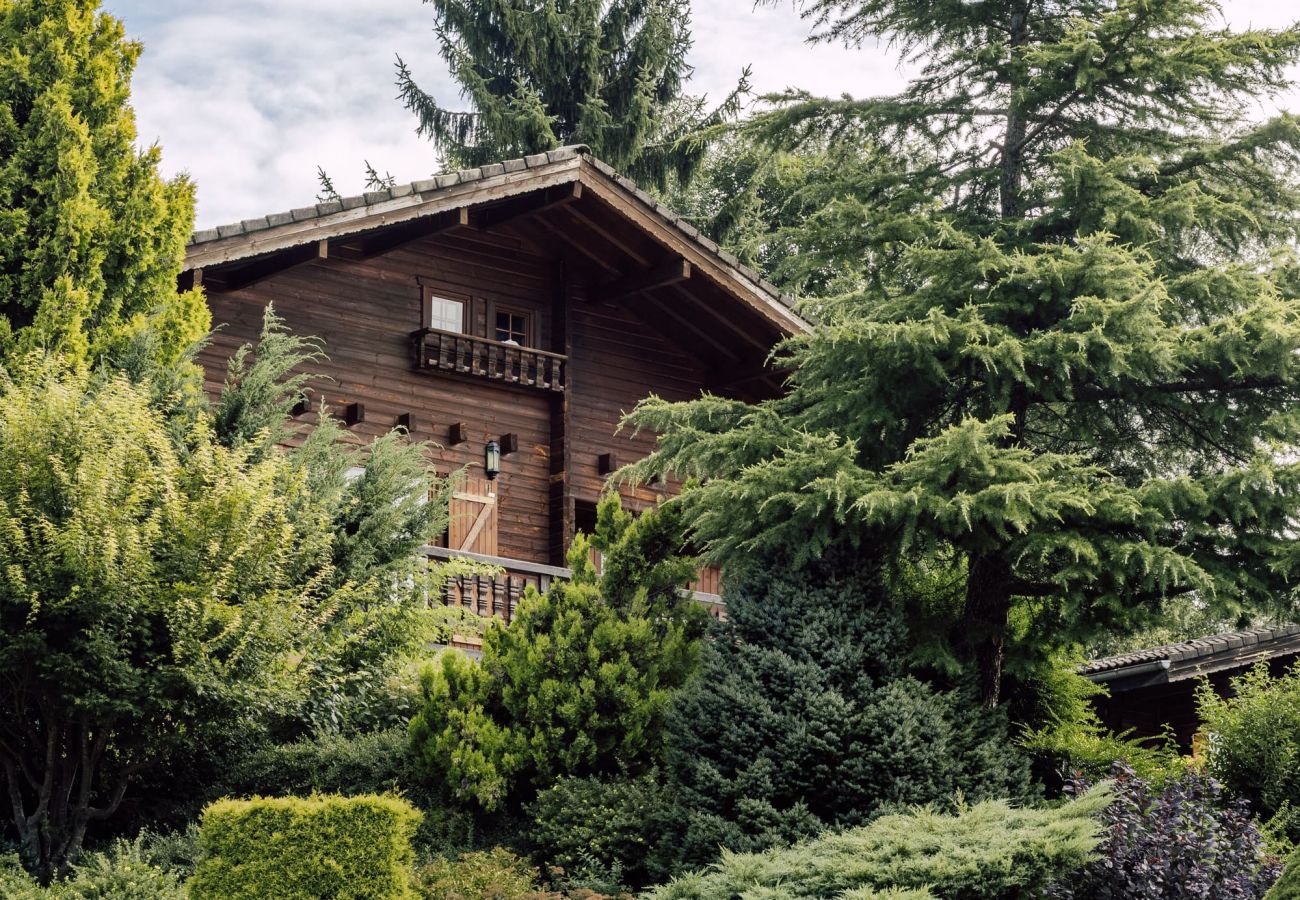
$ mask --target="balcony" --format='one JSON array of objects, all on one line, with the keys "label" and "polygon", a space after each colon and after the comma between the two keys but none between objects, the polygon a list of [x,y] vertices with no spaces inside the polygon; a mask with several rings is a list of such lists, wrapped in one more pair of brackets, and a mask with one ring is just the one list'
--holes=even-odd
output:
[{"label": "balcony", "polygon": [[[522,560],[483,555],[428,545],[423,552],[433,562],[457,558],[468,558],[489,564],[504,570],[499,574],[457,578],[447,582],[442,600],[447,605],[457,606],[484,617],[497,617],[509,623],[528,586],[544,592],[556,581],[567,581],[572,575],[571,569],[534,563]],[[725,613],[725,603],[719,594],[699,588],[716,588],[716,579],[702,573],[702,578],[686,588],[686,592],[708,607],[711,616],[720,617]]]},{"label": "balcony", "polygon": [[416,368],[449,372],[552,392],[565,391],[567,356],[466,334],[426,328],[412,333]]}]

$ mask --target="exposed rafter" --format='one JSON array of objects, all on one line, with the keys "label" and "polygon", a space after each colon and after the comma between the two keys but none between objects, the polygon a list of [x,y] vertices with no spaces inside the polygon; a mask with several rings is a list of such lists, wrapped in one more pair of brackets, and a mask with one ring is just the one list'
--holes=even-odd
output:
[{"label": "exposed rafter", "polygon": [[648,269],[642,270],[596,288],[592,292],[592,299],[607,302],[614,302],[662,288],[688,281],[692,274],[692,265],[682,258],[677,257]]},{"label": "exposed rafter", "polygon": [[543,211],[570,204],[582,198],[583,185],[579,182],[575,181],[568,184],[558,186],[489,206],[471,208],[469,224],[478,230],[488,230],[518,218],[535,215]]},{"label": "exposed rafter", "polygon": [[367,258],[391,251],[408,243],[456,228],[470,226],[470,208],[463,207],[429,217],[368,234],[336,239],[330,242],[331,253],[337,258],[354,260]]}]

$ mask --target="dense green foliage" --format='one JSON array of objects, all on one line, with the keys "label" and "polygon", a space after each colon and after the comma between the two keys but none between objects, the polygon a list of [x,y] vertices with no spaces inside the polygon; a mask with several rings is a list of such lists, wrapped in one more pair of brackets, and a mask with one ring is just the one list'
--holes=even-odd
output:
[{"label": "dense green foliage", "polygon": [[682,854],[675,839],[683,814],[675,802],[676,791],[657,768],[638,776],[562,777],[540,793],[526,809],[529,818],[528,845],[547,867],[560,867],[571,880],[618,882],[615,886],[652,884],[678,872]]},{"label": "dense green foliage", "polygon": [[[677,589],[694,566],[670,559],[655,561],[645,551],[680,549],[658,543],[659,531],[647,524],[649,513],[636,524],[617,514],[617,495],[602,503],[602,520],[615,530],[607,547],[604,576],[591,571],[587,540],[575,540],[570,556],[574,581],[554,584],[546,594],[528,593],[508,627],[495,622],[485,634],[481,661],[472,661],[455,652],[444,652],[422,677],[422,707],[411,723],[412,745],[430,779],[447,784],[456,800],[473,801],[486,811],[498,810],[508,800],[519,802],[562,775],[588,775],[641,769],[657,758],[669,696],[695,670],[704,612]],[[623,575],[631,568],[643,573],[661,568],[677,575],[654,590],[655,579],[647,576],[636,590]]]},{"label": "dense green foliage", "polygon": [[391,796],[336,797],[319,795],[308,798],[256,798],[249,800],[221,800],[205,809],[201,824],[202,861],[185,888],[192,900],[258,900],[269,897],[297,900],[331,897],[340,900],[407,900],[416,896],[413,884],[414,853],[410,842],[421,815],[405,801]]},{"label": "dense green foliage", "polygon": [[71,867],[69,876],[65,881],[42,888],[15,863],[12,867],[6,867],[6,860],[0,857],[0,896],[8,900],[186,900],[180,874],[164,869],[152,858],[142,838],[133,841],[117,840],[105,851],[89,853]]},{"label": "dense green foliage", "polygon": [[699,678],[676,700],[668,734],[668,771],[681,808],[676,839],[686,862],[697,865],[716,857],[717,847],[753,852],[811,836],[828,829],[862,824],[889,807],[946,801],[959,792],[973,801],[1021,796],[1030,791],[1027,764],[1009,739],[1003,716],[985,712],[963,692],[942,690],[914,676],[905,660],[910,646],[902,603],[888,593],[877,561],[840,549],[815,562],[793,567],[781,556],[731,576],[727,621],[718,623],[707,645]]},{"label": "dense green foliage", "polygon": [[720,862],[702,872],[686,875],[648,895],[655,900],[738,900],[742,897],[801,898],[847,897],[860,898],[888,897],[891,888],[918,892],[911,896],[954,900],[1039,900],[1049,884],[1085,864],[1099,841],[1099,826],[1094,817],[1111,799],[1105,790],[1097,790],[1064,806],[1045,810],[1015,809],[1002,802],[987,802],[960,809],[954,816],[923,809],[879,818],[871,824],[783,849],[753,855],[724,853]]},{"label": "dense green foliage", "polygon": [[97,361],[142,349],[159,364],[174,364],[209,328],[209,314],[200,292],[176,293],[176,280],[193,220],[193,188],[183,177],[168,183],[159,175],[160,153],[157,147],[137,151],[134,115],[128,103],[130,80],[141,46],[125,39],[121,24],[90,0],[5,0],[0,3],[0,361],[24,350],[55,351],[75,362]]},{"label": "dense green foliage", "polygon": [[454,898],[458,900],[536,900],[539,895],[540,872],[521,858],[501,847],[486,851],[477,851],[458,855],[455,859],[438,858],[421,867],[419,874],[420,885],[429,898]]},{"label": "dense green foliage", "polygon": [[953,647],[975,665],[986,704],[999,702],[1005,659],[1144,625],[1167,597],[1195,592],[1221,617],[1287,596],[1295,548],[1290,529],[1300,501],[1293,448],[1300,434],[1295,404],[1300,377],[1300,320],[1294,255],[1300,127],[1290,116],[1257,125],[1244,117],[1249,100],[1284,87],[1284,68],[1300,56],[1300,30],[1231,32],[1213,26],[1214,5],[1204,0],[924,3],[906,0],[812,0],[804,5],[826,40],[894,39],[924,67],[906,91],[896,97],[826,101],[792,93],[752,123],[750,133],[776,147],[832,147],[835,134],[871,135],[841,179],[819,188],[831,202],[778,235],[802,266],[839,269],[837,292],[804,307],[818,326],[786,342],[779,355],[792,372],[787,395],[755,405],[710,397],[684,404],[646,400],[629,423],[661,434],[658,452],[632,475],[693,474],[704,483],[681,500],[699,543],[718,559],[788,545],[813,558],[842,534],[901,553],[955,554],[963,573],[962,605],[950,628]]},{"label": "dense green foliage", "polygon": [[1198,713],[1206,733],[1212,736],[1205,749],[1209,772],[1234,795],[1248,800],[1255,812],[1265,819],[1277,817],[1287,839],[1300,843],[1300,823],[1293,812],[1300,807],[1300,669],[1294,669],[1275,678],[1270,675],[1266,664],[1262,664],[1232,681],[1231,696],[1221,698],[1207,682],[1198,689]]},{"label": "dense green foliage", "polygon": [[1107,689],[1076,673],[1074,657],[1058,657],[1052,665],[1041,667],[1035,688],[1047,707],[1045,721],[1036,727],[1025,727],[1019,744],[1035,758],[1036,774],[1055,787],[1081,776],[1094,782],[1109,776],[1116,761],[1122,761],[1143,780],[1158,787],[1186,773],[1189,762],[1181,756],[1172,737],[1158,740],[1136,738],[1130,732],[1116,733],[1105,727],[1092,701],[1107,694]]},{"label": "dense green foliage", "polygon": [[1264,900],[1300,900],[1300,850],[1296,850],[1290,857],[1280,878],[1264,896]]},{"label": "dense green foliage", "polygon": [[420,134],[429,138],[452,167],[476,167],[572,144],[587,144],[600,159],[631,175],[662,183],[670,172],[686,176],[704,152],[698,133],[734,113],[746,82],[716,110],[708,111],[703,101],[682,96],[691,71],[685,57],[690,46],[690,0],[550,0],[526,10],[507,0],[427,0],[434,8],[440,53],[470,106],[468,111],[450,111],[418,86],[406,64],[399,59],[398,82],[401,100],[418,117]]},{"label": "dense green foliage", "polygon": [[0,574],[0,696],[8,713],[0,722],[0,753],[13,820],[30,863],[46,877],[76,852],[90,822],[113,816],[134,773],[179,745],[202,743],[209,734],[251,726],[285,700],[286,681],[279,677],[288,651],[303,646],[327,612],[309,579],[294,577],[314,554],[315,536],[289,520],[284,507],[303,500],[303,488],[283,456],[252,464],[240,453],[212,444],[200,431],[189,448],[174,447],[160,416],[138,390],[118,377],[95,381],[34,370],[23,383],[0,383],[0,555],[7,561]]}]

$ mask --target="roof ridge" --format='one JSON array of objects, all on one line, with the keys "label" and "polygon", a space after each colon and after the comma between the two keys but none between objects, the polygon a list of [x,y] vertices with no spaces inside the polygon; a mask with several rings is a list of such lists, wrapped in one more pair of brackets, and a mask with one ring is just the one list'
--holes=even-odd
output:
[{"label": "roof ridge", "polygon": [[494,177],[583,157],[600,172],[664,218],[687,238],[734,270],[739,276],[773,300],[793,311],[796,305],[794,298],[705,235],[694,226],[595,155],[587,144],[570,144],[539,153],[468,169],[444,173],[377,191],[372,191],[227,224],[194,231],[187,242],[187,249],[227,238],[243,236],[286,225],[320,219],[330,215],[420,194],[424,194]]},{"label": "roof ridge", "polygon": [[284,224],[303,221],[407,196],[480,180],[509,172],[527,169],[592,154],[587,144],[573,144],[530,155],[473,168],[437,173],[427,178],[395,185],[390,188],[341,197],[335,200],[321,201],[309,206],[194,231],[187,242],[187,247],[227,237],[251,233]]}]

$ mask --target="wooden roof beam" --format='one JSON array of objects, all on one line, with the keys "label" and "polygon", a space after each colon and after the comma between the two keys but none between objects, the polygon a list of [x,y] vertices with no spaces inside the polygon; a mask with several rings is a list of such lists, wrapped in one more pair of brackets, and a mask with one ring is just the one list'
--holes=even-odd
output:
[{"label": "wooden roof beam", "polygon": [[516,198],[491,206],[471,208],[470,226],[478,230],[488,230],[518,218],[534,215],[540,212],[573,203],[582,197],[583,187],[579,181],[550,188]]},{"label": "wooden roof beam", "polygon": [[330,242],[330,251],[336,258],[355,260],[365,259],[391,251],[411,242],[447,231],[454,228],[470,226],[470,208],[462,207],[424,219],[420,219],[370,234],[336,239]]},{"label": "wooden roof beam", "polygon": [[719,313],[712,304],[686,290],[679,284],[670,285],[671,290],[683,297],[702,313],[704,317],[711,320],[725,331],[732,334],[762,353],[765,357],[771,348],[771,343],[766,343],[746,329],[743,325],[736,323],[732,317]]},{"label": "wooden roof beam", "polygon": [[692,265],[683,258],[677,257],[648,269],[633,273],[625,277],[597,287],[591,293],[591,299],[606,302],[614,302],[662,288],[678,284],[690,280],[692,273]]},{"label": "wooden roof beam", "polygon": [[[648,305],[675,323],[675,327],[680,328],[693,335],[731,362],[736,364],[742,360],[735,350],[724,343],[716,336],[711,334],[688,316],[673,309],[671,304],[647,292],[644,298]],[[672,338],[672,334],[665,334],[665,337]]]},{"label": "wooden roof beam", "polygon": [[575,204],[571,204],[564,208],[565,215],[574,219],[587,229],[631,258],[639,266],[651,266],[651,260],[627,241],[615,234],[612,230],[601,224]]},{"label": "wooden roof beam", "polygon": [[239,264],[218,268],[205,268],[194,279],[195,283],[200,283],[211,292],[225,292],[237,290],[251,285],[266,278],[315,260],[326,258],[328,254],[328,242],[320,241],[306,244],[283,251],[245,261]]}]

